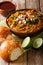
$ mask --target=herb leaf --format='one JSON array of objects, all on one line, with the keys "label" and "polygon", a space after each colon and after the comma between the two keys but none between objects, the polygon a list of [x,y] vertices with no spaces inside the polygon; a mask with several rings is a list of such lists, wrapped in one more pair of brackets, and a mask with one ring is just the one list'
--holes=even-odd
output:
[{"label": "herb leaf", "polygon": [[31,20],[26,20],[26,23],[31,23]]}]

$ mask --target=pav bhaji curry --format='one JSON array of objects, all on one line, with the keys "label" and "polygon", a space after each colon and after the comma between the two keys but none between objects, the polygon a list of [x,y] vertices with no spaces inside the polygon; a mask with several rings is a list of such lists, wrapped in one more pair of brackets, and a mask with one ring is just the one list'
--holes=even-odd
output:
[{"label": "pav bhaji curry", "polygon": [[27,34],[35,32],[41,29],[42,27],[43,29],[43,17],[40,13],[35,10],[31,9],[25,9],[27,10],[23,9],[25,10],[20,10],[15,12],[12,14],[7,18],[7,22],[10,28],[12,28],[12,29],[21,33],[27,33]]}]

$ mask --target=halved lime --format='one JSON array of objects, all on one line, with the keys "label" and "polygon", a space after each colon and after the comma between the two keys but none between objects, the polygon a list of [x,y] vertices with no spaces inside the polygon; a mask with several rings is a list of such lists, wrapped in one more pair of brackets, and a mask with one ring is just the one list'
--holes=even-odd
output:
[{"label": "halved lime", "polygon": [[22,48],[28,49],[28,47],[29,49],[31,45],[30,41],[30,37],[26,37],[23,41],[22,44]]},{"label": "halved lime", "polygon": [[34,40],[33,45],[34,48],[38,48],[42,46],[43,42],[43,39],[42,38],[38,38]]}]

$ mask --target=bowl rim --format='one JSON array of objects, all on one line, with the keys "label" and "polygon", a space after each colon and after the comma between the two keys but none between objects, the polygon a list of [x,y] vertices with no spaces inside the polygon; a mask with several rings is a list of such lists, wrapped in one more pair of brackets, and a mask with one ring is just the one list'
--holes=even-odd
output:
[{"label": "bowl rim", "polygon": [[39,12],[43,17],[43,15],[39,10],[28,8],[30,9],[23,9],[15,10],[14,12],[14,10],[10,12],[6,19],[6,23],[12,33],[17,35],[21,37],[23,37],[19,34],[26,34],[24,37],[28,35],[31,37],[32,37],[31,35],[33,34],[34,37],[34,34],[36,34],[36,36],[38,31],[38,35],[41,31],[43,31],[43,28],[41,28],[41,29],[31,33],[23,33],[22,31],[22,33],[12,29],[11,27],[10,29],[10,25],[9,27],[7,20],[11,14],[12,14],[18,11],[29,10],[36,10],[34,11]]}]

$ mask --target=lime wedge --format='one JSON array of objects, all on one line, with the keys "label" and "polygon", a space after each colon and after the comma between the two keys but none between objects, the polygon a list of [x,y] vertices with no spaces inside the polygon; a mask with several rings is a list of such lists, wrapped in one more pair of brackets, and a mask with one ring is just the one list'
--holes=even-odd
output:
[{"label": "lime wedge", "polygon": [[30,37],[26,37],[23,41],[22,44],[22,48],[28,49],[28,47],[29,49],[31,45],[30,41]]},{"label": "lime wedge", "polygon": [[34,40],[33,45],[34,48],[38,48],[42,46],[43,42],[43,39],[42,38],[38,38]]}]

